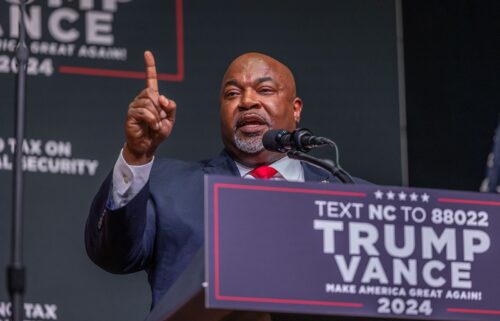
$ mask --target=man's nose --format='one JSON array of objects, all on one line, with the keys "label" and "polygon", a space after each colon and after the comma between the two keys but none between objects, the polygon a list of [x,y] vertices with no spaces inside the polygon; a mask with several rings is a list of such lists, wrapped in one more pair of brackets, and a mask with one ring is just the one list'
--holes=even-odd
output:
[{"label": "man's nose", "polygon": [[250,90],[245,90],[241,98],[239,106],[240,109],[246,109],[257,108],[261,105],[260,104],[258,100],[255,96],[255,93]]}]

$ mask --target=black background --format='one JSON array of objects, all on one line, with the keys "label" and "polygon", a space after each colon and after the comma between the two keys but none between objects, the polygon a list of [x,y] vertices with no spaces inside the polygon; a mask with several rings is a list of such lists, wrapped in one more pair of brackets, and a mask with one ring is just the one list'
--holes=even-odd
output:
[{"label": "black background", "polygon": [[500,2],[495,0],[477,1],[472,0],[442,1],[422,0],[424,1],[403,1],[405,46],[406,87],[408,126],[410,186],[458,189],[477,191],[485,174],[486,158],[491,149],[494,131],[498,123],[500,104],[499,76],[500,72]]}]

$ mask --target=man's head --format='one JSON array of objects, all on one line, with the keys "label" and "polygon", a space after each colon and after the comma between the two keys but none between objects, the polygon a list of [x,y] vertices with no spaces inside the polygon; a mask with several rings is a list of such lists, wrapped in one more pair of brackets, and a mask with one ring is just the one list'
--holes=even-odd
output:
[{"label": "man's head", "polygon": [[235,59],[229,66],[224,75],[221,87],[220,100],[221,129],[223,142],[227,150],[238,161],[249,166],[253,166],[270,163],[278,159],[283,155],[265,150],[262,145],[262,137],[268,129],[284,129],[290,131],[294,130],[299,122],[302,108],[302,100],[296,96],[296,89],[293,74],[284,64],[266,55],[258,53],[246,53]]}]

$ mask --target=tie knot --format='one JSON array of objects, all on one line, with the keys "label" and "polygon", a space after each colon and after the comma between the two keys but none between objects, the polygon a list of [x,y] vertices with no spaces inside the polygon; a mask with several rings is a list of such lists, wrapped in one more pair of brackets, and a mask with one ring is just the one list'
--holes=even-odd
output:
[{"label": "tie knot", "polygon": [[264,179],[268,179],[274,176],[277,172],[277,170],[269,166],[259,166],[251,171],[250,173],[253,177],[258,178]]}]

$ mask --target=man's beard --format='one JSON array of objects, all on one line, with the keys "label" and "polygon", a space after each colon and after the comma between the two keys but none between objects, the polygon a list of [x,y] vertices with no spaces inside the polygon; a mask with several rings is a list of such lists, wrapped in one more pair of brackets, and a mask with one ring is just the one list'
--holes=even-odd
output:
[{"label": "man's beard", "polygon": [[240,132],[236,131],[234,135],[234,141],[237,148],[241,151],[250,154],[255,154],[261,152],[264,148],[262,141],[262,134],[257,134],[249,136],[244,135]]}]

